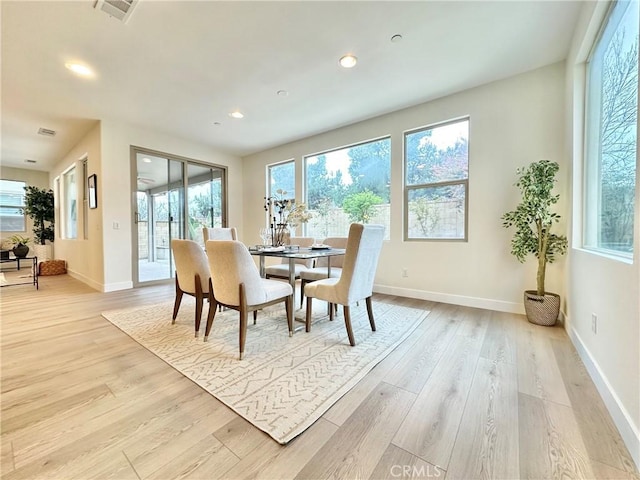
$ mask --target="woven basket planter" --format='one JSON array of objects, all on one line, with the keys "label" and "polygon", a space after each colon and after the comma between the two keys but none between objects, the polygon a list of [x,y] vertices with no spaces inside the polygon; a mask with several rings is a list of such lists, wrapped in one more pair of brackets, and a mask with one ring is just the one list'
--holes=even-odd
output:
[{"label": "woven basket planter", "polygon": [[524,292],[524,305],[527,318],[530,323],[545,326],[551,326],[555,325],[559,314],[560,306],[560,296],[554,293],[546,292],[544,296],[539,296],[535,290],[528,290]]}]

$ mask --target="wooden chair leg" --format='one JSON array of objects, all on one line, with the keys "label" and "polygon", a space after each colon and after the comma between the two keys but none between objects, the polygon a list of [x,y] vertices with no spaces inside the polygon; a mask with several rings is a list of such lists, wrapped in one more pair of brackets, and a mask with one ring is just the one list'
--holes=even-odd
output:
[{"label": "wooden chair leg", "polygon": [[195,337],[198,338],[200,326],[203,308],[204,295],[202,289],[200,277],[197,273],[195,276],[195,298],[196,302],[195,313]]},{"label": "wooden chair leg", "polygon": [[300,282],[300,297],[301,295],[300,302],[300,308],[302,308],[304,300],[304,293],[305,285],[307,282],[303,279],[301,277]]},{"label": "wooden chair leg", "polygon": [[293,319],[294,299],[294,295],[291,295],[285,298],[285,306],[287,317],[288,326],[290,338],[293,334]]},{"label": "wooden chair leg", "polygon": [[366,300],[366,305],[368,316],[370,323],[372,331],[376,332],[376,327],[374,319],[373,311],[372,306],[372,301],[371,297],[367,297]]},{"label": "wooden chair leg", "polygon": [[204,341],[208,341],[208,338],[214,318],[218,308],[218,303],[213,294],[213,288],[212,290],[211,279],[209,282],[209,290],[208,294],[209,302],[209,308],[208,312],[205,332]]},{"label": "wooden chair leg", "polygon": [[245,306],[241,305],[240,309],[239,342],[239,359],[242,360],[243,358],[245,343],[246,339],[247,323],[247,312]]},{"label": "wooden chair leg", "polygon": [[333,321],[334,317],[334,304],[329,303],[331,304],[327,305],[329,306],[329,320],[332,321]]},{"label": "wooden chair leg", "polygon": [[183,292],[180,287],[178,281],[177,274],[176,272],[175,283],[175,291],[176,289],[175,297],[173,313],[172,320],[172,324],[175,324],[175,320],[177,316],[181,302],[183,294]]},{"label": "wooden chair leg", "polygon": [[345,320],[345,325],[346,327],[349,340],[351,346],[355,346],[356,345],[352,328],[350,317],[350,311],[349,307],[345,305],[343,308]]},{"label": "wooden chair leg", "polygon": [[253,313],[253,324],[256,325],[257,317],[258,310],[254,310]]},{"label": "wooden chair leg", "polygon": [[305,330],[306,332],[310,332],[311,325],[312,303],[312,297],[308,297],[307,300],[306,309],[305,326]]}]

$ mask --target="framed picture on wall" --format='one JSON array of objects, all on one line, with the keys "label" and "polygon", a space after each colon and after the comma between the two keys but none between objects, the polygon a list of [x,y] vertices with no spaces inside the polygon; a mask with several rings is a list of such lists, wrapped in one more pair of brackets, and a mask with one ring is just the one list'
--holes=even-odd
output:
[{"label": "framed picture on wall", "polygon": [[97,208],[97,178],[96,174],[88,176],[88,197],[89,209],[93,209]]}]

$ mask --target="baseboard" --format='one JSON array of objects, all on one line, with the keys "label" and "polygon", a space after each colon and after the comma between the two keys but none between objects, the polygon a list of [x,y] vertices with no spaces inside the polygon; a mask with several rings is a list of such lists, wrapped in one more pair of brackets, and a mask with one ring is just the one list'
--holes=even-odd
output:
[{"label": "baseboard", "polygon": [[498,311],[512,313],[521,314],[525,314],[523,303],[518,303],[482,298],[443,293],[381,285],[374,285],[374,292],[405,297],[433,301]]},{"label": "baseboard", "polygon": [[69,269],[68,268],[67,272],[70,276],[80,281],[97,290],[105,293],[114,291],[130,289],[133,288],[133,282],[129,281],[125,282],[121,282],[109,284],[103,284],[95,281],[89,278],[84,275]]},{"label": "baseboard", "polygon": [[570,322],[565,322],[570,328],[565,328],[576,350],[587,370],[606,406],[626,446],[638,469],[640,470],[640,432],[628,412],[622,404],[614,390],[592,355],[582,341],[576,330],[572,327]]}]

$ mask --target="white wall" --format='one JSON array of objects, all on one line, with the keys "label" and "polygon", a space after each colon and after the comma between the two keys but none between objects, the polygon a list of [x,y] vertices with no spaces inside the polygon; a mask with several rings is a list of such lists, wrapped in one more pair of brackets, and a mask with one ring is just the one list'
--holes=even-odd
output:
[{"label": "white wall", "polygon": [[[19,181],[25,182],[27,186],[34,186],[42,189],[46,189],[50,188],[49,181],[49,172],[29,169],[24,169],[9,167],[0,167],[0,179]],[[25,227],[25,231],[19,232],[2,232],[0,229],[0,240],[13,235],[21,235],[30,238],[34,242],[33,227],[33,222],[31,218],[26,217]]]},{"label": "white wall", "polygon": [[[134,230],[132,204],[133,200],[131,181],[131,160],[130,147],[135,146],[183,157],[206,163],[229,167],[227,171],[228,185],[228,211],[229,225],[237,228],[241,237],[243,204],[242,191],[242,167],[240,158],[218,152],[207,146],[198,144],[163,133],[124,123],[109,121],[102,121],[102,171],[98,178],[99,202],[102,206],[102,222],[105,266],[103,291],[108,291],[129,288],[133,285],[132,272],[132,234]],[[114,222],[118,223],[119,229],[113,229]]]},{"label": "white wall", "polygon": [[[640,252],[640,202],[638,194],[640,190],[640,176],[636,175],[636,215],[635,222],[634,262],[629,262],[607,257],[582,249],[581,234],[582,229],[583,137],[584,85],[585,61],[606,12],[607,4],[602,2],[595,4],[585,4],[581,20],[577,27],[571,52],[567,61],[567,151],[573,162],[572,195],[572,234],[567,277],[568,313],[565,326],[576,348],[600,392],[636,464],[640,466],[640,271],[638,259]],[[592,313],[598,316],[597,334],[591,330]]]},{"label": "white wall", "polygon": [[[511,232],[501,227],[500,215],[516,206],[520,194],[514,186],[516,168],[544,158],[558,161],[561,165],[558,188],[563,198],[558,210],[565,219],[567,162],[564,150],[564,64],[555,65],[469,90],[457,94],[285,145],[246,157],[244,164],[244,222],[248,243],[258,243],[258,229],[264,221],[263,199],[266,185],[265,173],[267,164],[295,158],[297,179],[296,192],[302,192],[302,156],[386,135],[391,135],[392,148],[391,202],[392,206],[390,241],[385,242],[377,271],[375,291],[523,313],[522,291],[535,287],[535,262],[533,258],[523,266],[510,255]],[[403,131],[466,115],[470,115],[469,168],[469,242],[403,242],[402,144]],[[564,295],[563,260],[547,268],[547,289]],[[402,267],[408,269],[408,278],[401,278]]]}]

